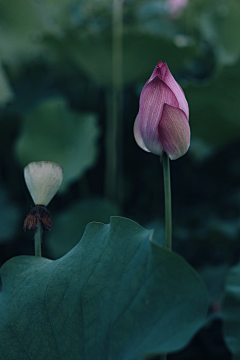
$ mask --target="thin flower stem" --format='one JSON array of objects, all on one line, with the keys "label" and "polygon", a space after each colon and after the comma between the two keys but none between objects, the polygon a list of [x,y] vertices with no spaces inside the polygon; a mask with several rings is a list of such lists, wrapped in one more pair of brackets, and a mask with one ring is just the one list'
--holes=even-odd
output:
[{"label": "thin flower stem", "polygon": [[[171,189],[170,168],[170,164],[168,155],[164,152],[162,158],[163,167],[164,185],[165,208],[165,248],[169,250],[170,252],[172,249],[172,220],[171,199]],[[160,356],[160,360],[167,360],[167,354],[161,354]]]},{"label": "thin flower stem", "polygon": [[170,164],[168,155],[165,152],[162,157],[163,165],[164,185],[165,205],[165,248],[171,251],[172,249],[172,220],[171,199],[171,190],[170,169]]},{"label": "thin flower stem", "polygon": [[39,256],[40,257],[42,256],[41,247],[41,242],[42,238],[41,240],[42,226],[41,221],[39,221],[39,225],[35,233],[34,240],[35,252],[35,256]]}]

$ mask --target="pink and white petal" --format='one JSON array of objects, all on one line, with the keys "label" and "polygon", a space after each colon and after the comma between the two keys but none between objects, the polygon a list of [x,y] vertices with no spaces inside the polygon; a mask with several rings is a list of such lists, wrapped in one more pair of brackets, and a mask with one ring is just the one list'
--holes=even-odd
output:
[{"label": "pink and white petal", "polygon": [[164,63],[161,69],[163,78],[162,79],[169,87],[173,92],[175,95],[177,99],[179,104],[179,108],[184,111],[185,115],[186,113],[187,121],[189,118],[189,109],[187,101],[183,91],[181,87],[176,81],[172,75],[166,63]]},{"label": "pink and white petal", "polygon": [[167,103],[174,107],[178,107],[178,103],[176,98],[174,94],[165,83],[157,77],[149,83],[141,93],[139,110],[138,119],[138,124],[141,137],[144,143],[148,150],[153,153],[157,155],[161,155],[163,150],[161,142],[159,136],[158,126],[161,119],[164,104]]},{"label": "pink and white petal", "polygon": [[165,151],[168,155],[171,160],[175,160],[184,155],[187,151],[190,145],[190,129],[188,121],[185,114],[181,109],[175,108],[166,104],[165,104],[163,109],[162,118],[158,128],[160,140]]},{"label": "pink and white petal", "polygon": [[144,143],[140,134],[139,128],[138,125],[138,116],[137,116],[134,123],[134,130],[133,128],[134,136],[135,140],[139,147],[148,152],[150,152],[146,147]]}]

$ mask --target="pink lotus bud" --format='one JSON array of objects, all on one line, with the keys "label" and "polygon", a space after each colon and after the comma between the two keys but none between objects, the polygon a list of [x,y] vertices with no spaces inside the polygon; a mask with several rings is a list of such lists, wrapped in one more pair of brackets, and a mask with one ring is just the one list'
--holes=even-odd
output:
[{"label": "pink lotus bud", "polygon": [[168,68],[167,64],[160,61],[154,70],[151,76],[145,85],[140,95],[139,110],[137,117],[134,124],[134,136],[137,143],[143,150],[151,152],[157,155],[161,155],[165,151],[172,160],[176,159],[184,155],[187,151],[190,145],[189,109],[185,96],[181,87],[175,80]]}]

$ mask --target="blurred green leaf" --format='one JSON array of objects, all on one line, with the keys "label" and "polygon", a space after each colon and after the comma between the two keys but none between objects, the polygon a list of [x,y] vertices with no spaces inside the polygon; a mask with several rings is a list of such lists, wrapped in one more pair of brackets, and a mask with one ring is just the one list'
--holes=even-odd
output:
[{"label": "blurred green leaf", "polygon": [[[168,38],[172,38],[179,33],[179,29],[175,21],[169,15],[169,5],[164,1],[149,0],[147,1],[133,1],[129,8],[133,11],[137,21],[133,25],[134,28],[138,28],[141,31],[145,31],[151,34],[159,35],[164,36]],[[125,7],[126,11],[129,7]]]},{"label": "blurred green leaf", "polygon": [[15,149],[16,155],[21,164],[25,166],[32,161],[39,161],[43,160],[56,162],[63,166],[64,170],[64,178],[60,189],[65,190],[68,185],[75,180],[81,177],[85,171],[95,163],[97,152],[96,142],[99,135],[99,129],[97,125],[96,115],[92,114],[81,114],[71,111],[68,107],[64,99],[59,98],[47,100],[35,108],[26,117],[23,123],[22,130],[17,141]]},{"label": "blurred green leaf", "polygon": [[[182,47],[178,47],[170,40],[159,36],[138,32],[126,30],[123,35],[123,81],[125,85],[137,81],[146,81],[149,77],[157,63],[162,59],[167,62],[172,71],[179,69],[183,66],[188,57],[193,54],[195,50],[193,46]],[[45,39],[46,44],[48,44],[50,50],[55,51],[58,61],[69,61],[75,63],[99,84],[108,85],[112,83],[112,39],[109,32],[100,34],[80,33],[75,32],[64,37],[58,38],[50,36]]]},{"label": "blurred green leaf", "polygon": [[223,293],[223,287],[224,281],[227,271],[229,267],[228,264],[224,263],[226,264],[216,265],[207,265],[199,270],[201,277],[204,281],[211,297],[212,304],[213,303],[220,303],[222,299]]},{"label": "blurred green leaf", "polygon": [[13,94],[7,77],[5,72],[0,61],[0,107],[5,105],[6,104],[13,98]]},{"label": "blurred green leaf", "polygon": [[58,33],[64,30],[64,29],[72,26],[71,17],[71,13],[73,9],[76,4],[76,0],[43,0],[40,5],[41,5],[43,11],[45,11],[45,14],[48,14],[49,18],[48,20],[51,21],[52,27],[53,32]]},{"label": "blurred green leaf", "polygon": [[174,44],[172,40],[162,37],[139,32],[137,33],[128,30],[124,35],[123,40],[123,77],[125,83],[132,83],[139,80],[146,81],[150,76],[154,68],[160,60],[167,63],[169,67],[173,72],[182,68],[189,57],[193,55],[195,51],[194,46],[189,46],[179,47]]},{"label": "blurred green leaf", "polygon": [[86,226],[90,222],[95,221],[104,223],[108,222],[111,216],[115,215],[119,215],[120,212],[118,208],[107,200],[98,198],[100,199],[88,199],[72,205],[65,210],[61,212],[53,218],[53,223],[51,232],[46,233],[46,240],[45,242],[51,258],[56,259],[64,255],[76,245],[83,234]]},{"label": "blurred green leaf", "polygon": [[233,0],[216,0],[208,3],[204,11],[200,16],[199,24],[200,24],[201,31],[205,38],[211,45],[217,56],[218,62],[225,64],[233,64],[239,59],[240,53],[240,43],[239,39],[240,27],[240,6],[239,1]]},{"label": "blurred green leaf", "polygon": [[36,54],[40,47],[40,37],[43,31],[48,28],[48,15],[41,8],[37,1],[27,0],[1,0],[0,5],[0,51],[2,60],[16,63],[20,58]]},{"label": "blurred green leaf", "polygon": [[198,275],[183,258],[151,242],[151,231],[145,230],[136,223],[124,218],[114,217],[109,225],[94,223],[88,225],[82,239],[77,246],[62,258],[52,261],[43,258],[26,256],[16,257],[5,263],[1,270],[1,275],[3,286],[0,296],[0,311],[1,315],[0,334],[0,354],[6,360],[35,358],[48,360],[57,359],[92,359],[127,360],[140,359],[144,354],[174,351],[186,345],[198,329],[204,324],[208,306],[208,299],[204,285]]},{"label": "blurred green leaf", "polygon": [[14,234],[18,225],[18,222],[20,218],[20,213],[19,209],[11,200],[8,193],[7,194],[6,190],[1,183],[0,186],[0,243],[11,239],[11,238]]},{"label": "blurred green leaf", "polygon": [[199,49],[200,58],[205,53],[207,48],[214,56],[216,62],[224,65],[232,65],[238,61],[240,54],[240,44],[238,35],[240,30],[240,8],[238,0],[195,0],[193,1],[189,1],[184,10],[183,15],[178,21],[178,23],[184,33],[189,35],[195,42]]},{"label": "blurred green leaf", "polygon": [[[209,0],[196,0],[192,1],[189,1],[182,14],[178,21],[181,25],[184,30],[184,33],[186,33],[195,37],[195,41],[196,39],[196,30],[199,30],[199,20],[200,16],[205,10],[209,5]],[[213,3],[214,0],[212,0]]]},{"label": "blurred green leaf", "polygon": [[233,360],[240,360],[240,284],[239,280],[240,276],[240,263],[232,268],[228,272],[225,284],[225,295],[223,303],[222,311],[223,325],[223,329],[225,341],[228,347],[233,355]]},{"label": "blurred green leaf", "polygon": [[203,86],[196,86],[192,85],[184,89],[190,108],[190,123],[192,135],[193,137],[200,138],[209,145],[215,146],[224,145],[231,141],[238,139],[240,136],[240,127],[239,104],[238,106],[240,95],[240,65],[239,63],[232,67],[224,67],[221,72],[216,74],[214,78],[210,84]]}]

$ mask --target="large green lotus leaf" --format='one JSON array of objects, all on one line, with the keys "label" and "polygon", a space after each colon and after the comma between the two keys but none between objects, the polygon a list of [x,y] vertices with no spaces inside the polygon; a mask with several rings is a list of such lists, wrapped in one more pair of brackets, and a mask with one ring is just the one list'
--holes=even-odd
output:
[{"label": "large green lotus leaf", "polygon": [[239,102],[240,94],[240,62],[238,64],[232,67],[226,67],[222,69],[222,71],[217,73],[210,84],[203,86],[196,86],[192,85],[184,89],[190,108],[190,124],[192,135],[193,137],[202,139],[207,145],[217,146],[226,144],[231,141],[240,138],[240,132]]},{"label": "large green lotus leaf", "polygon": [[204,285],[198,275],[183,258],[151,242],[151,231],[144,229],[134,222],[123,218],[113,217],[109,225],[98,223],[90,223],[78,245],[62,258],[52,261],[44,258],[25,256],[15,257],[4,264],[1,273],[3,287],[0,296],[0,349],[1,357],[6,360],[25,359],[51,360],[56,359],[85,359],[132,360],[141,359],[143,354],[174,351],[186,345],[198,329],[204,324],[208,306],[208,299]]},{"label": "large green lotus leaf", "polygon": [[86,226],[89,222],[94,221],[105,223],[109,221],[110,216],[121,214],[117,206],[105,199],[95,198],[91,199],[87,199],[77,203],[73,204],[63,211],[53,217],[52,231],[45,233],[45,241],[49,254],[52,259],[56,259],[64,255],[76,245],[83,234]]},{"label": "large green lotus leaf", "polygon": [[[172,71],[181,68],[188,57],[193,54],[194,50],[193,46],[183,47],[177,47],[172,41],[159,36],[155,36],[150,34],[126,30],[123,34],[123,84],[133,83],[137,81],[146,81],[151,74],[154,68],[160,60],[167,62]],[[54,49],[60,61],[66,58],[76,64],[93,78],[93,80],[100,84],[107,85],[111,84],[112,80],[112,39],[110,33],[94,34],[86,33],[84,34],[75,32],[74,34],[69,34],[64,38],[57,39],[52,36],[44,39],[52,51]]]},{"label": "large green lotus leaf", "polygon": [[222,309],[223,326],[223,330],[225,341],[228,347],[232,353],[234,360],[240,360],[240,280],[240,262],[239,264],[231,268],[228,273],[226,279],[224,291],[224,299]]},{"label": "large green lotus leaf", "polygon": [[43,160],[52,161],[61,164],[64,169],[64,178],[60,189],[64,190],[68,184],[80,177],[86,169],[92,166],[96,160],[97,152],[96,141],[99,135],[99,131],[95,114],[80,114],[70,110],[63,99],[51,99],[44,102],[35,108],[26,117],[23,123],[22,130],[16,144],[16,155],[23,167],[32,161],[39,161]]}]

